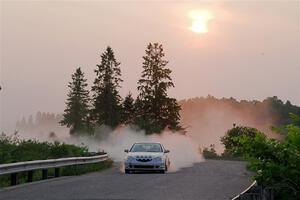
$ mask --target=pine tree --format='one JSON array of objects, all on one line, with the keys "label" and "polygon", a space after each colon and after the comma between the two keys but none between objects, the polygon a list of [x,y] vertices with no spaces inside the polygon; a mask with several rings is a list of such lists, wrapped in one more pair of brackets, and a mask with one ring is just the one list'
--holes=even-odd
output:
[{"label": "pine tree", "polygon": [[26,119],[27,118],[23,117],[20,123],[21,130],[22,129],[26,129],[27,128],[27,124]]},{"label": "pine tree", "polygon": [[27,125],[29,129],[30,127],[30,129],[34,127],[33,117],[31,114],[28,118],[28,124]]},{"label": "pine tree", "polygon": [[136,117],[135,122],[139,127],[146,130],[146,133],[160,133],[163,129],[168,128],[171,130],[178,130],[182,128],[179,125],[179,121],[180,117],[179,112],[181,108],[177,103],[176,99],[168,97],[167,90],[171,87],[175,87],[170,76],[171,70],[165,67],[168,63],[168,61],[164,59],[165,54],[164,54],[162,45],[157,43],[147,45],[146,54],[143,58],[144,60],[143,65],[143,69],[142,73],[141,78],[138,82],[138,87],[139,95],[136,102],[137,113]]},{"label": "pine tree", "polygon": [[42,121],[42,115],[41,111],[38,111],[35,118],[35,124],[40,125]]},{"label": "pine tree", "polygon": [[101,55],[101,64],[97,66],[96,73],[96,77],[92,88],[93,96],[93,102],[92,117],[97,126],[105,125],[109,126],[113,128],[120,124],[121,120],[121,108],[120,101],[121,103],[121,98],[117,89],[120,87],[120,82],[124,81],[120,78],[121,74],[121,71],[119,66],[120,64],[116,59],[113,51],[111,47],[107,47],[106,51]]},{"label": "pine tree", "polygon": [[90,127],[88,126],[89,122],[89,103],[90,99],[89,96],[89,92],[86,88],[88,84],[86,83],[87,79],[84,78],[84,74],[81,70],[80,68],[77,68],[75,73],[73,74],[72,75],[72,80],[68,85],[69,90],[68,97],[66,103],[66,108],[64,111],[63,118],[60,122],[61,125],[66,125],[66,126],[71,128],[70,130],[70,134],[74,135],[75,134],[79,134],[88,131]]},{"label": "pine tree", "polygon": [[134,98],[133,98],[131,93],[129,93],[125,98],[122,104],[122,123],[127,125],[131,125],[135,122],[133,120],[134,118],[135,113],[134,102]]}]

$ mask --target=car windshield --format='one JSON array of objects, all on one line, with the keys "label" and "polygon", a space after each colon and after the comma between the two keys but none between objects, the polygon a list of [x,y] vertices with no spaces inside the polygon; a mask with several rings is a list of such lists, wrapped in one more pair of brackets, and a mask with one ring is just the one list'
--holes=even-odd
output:
[{"label": "car windshield", "polygon": [[130,152],[162,152],[162,148],[160,144],[154,143],[136,143],[138,144],[134,144],[131,149]]}]

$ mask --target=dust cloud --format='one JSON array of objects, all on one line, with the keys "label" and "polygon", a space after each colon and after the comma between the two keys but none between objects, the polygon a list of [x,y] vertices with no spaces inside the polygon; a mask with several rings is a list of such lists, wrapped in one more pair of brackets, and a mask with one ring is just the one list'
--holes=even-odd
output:
[{"label": "dust cloud", "polygon": [[[56,141],[88,147],[89,151],[94,152],[104,151],[108,153],[110,158],[111,158],[116,162],[123,162],[126,156],[125,149],[129,149],[134,142],[160,142],[166,149],[170,150],[169,157],[171,162],[169,171],[176,171],[182,168],[189,167],[198,162],[204,161],[200,152],[199,144],[191,137],[185,134],[170,132],[166,131],[160,134],[146,135],[144,131],[137,131],[129,127],[121,126],[114,130],[107,127],[103,127],[99,128],[98,133],[96,132],[95,136],[82,135],[76,136],[69,136],[69,129],[58,126],[54,126],[49,129],[44,129],[42,133],[40,129],[36,130],[22,130],[17,134],[23,139],[30,139],[34,138],[40,141]],[[46,130],[51,130],[48,133]]]},{"label": "dust cloud", "polygon": [[83,135],[77,136],[70,136],[68,130],[69,129],[56,127],[57,132],[49,132],[47,135],[46,132],[21,131],[17,134],[23,139],[30,139],[34,138],[40,141],[56,141],[88,147],[89,151],[94,152],[104,151],[108,153],[110,158],[111,158],[116,162],[123,162],[126,156],[125,149],[130,149],[133,143],[138,142],[160,142],[166,149],[170,150],[169,157],[171,162],[169,170],[172,171],[176,171],[182,168],[189,167],[198,162],[204,161],[200,152],[199,144],[190,136],[166,131],[160,134],[147,135],[142,131],[137,131],[129,127],[122,126],[113,131],[107,127],[102,127],[100,131],[102,133],[94,136]]},{"label": "dust cloud", "polygon": [[215,149],[219,154],[223,152],[224,148],[220,141],[220,137],[224,136],[227,130],[231,129],[234,124],[244,126],[254,127],[263,132],[270,137],[278,138],[278,134],[273,133],[269,127],[276,125],[277,121],[276,116],[278,114],[272,113],[271,104],[267,101],[260,102],[256,101],[237,101],[233,98],[225,99],[217,99],[213,97],[208,97],[206,98],[193,98],[188,100],[180,101],[180,104],[182,108],[181,115],[181,125],[186,128],[187,133],[199,144],[201,149],[208,147],[212,144],[214,145]]},{"label": "dust cloud", "polygon": [[194,141],[192,137],[178,133],[174,133],[166,131],[160,134],[147,135],[142,131],[137,132],[127,127],[123,127],[112,132],[105,140],[100,142],[99,146],[107,151],[111,157],[117,161],[122,161],[126,155],[126,153],[123,153],[125,149],[129,149],[133,143],[138,142],[160,142],[166,149],[170,150],[169,157],[171,162],[170,167],[170,171],[176,171],[182,168],[189,167],[196,163],[204,160],[201,155],[198,143]]},{"label": "dust cloud", "polygon": [[211,97],[205,98],[195,98],[179,102],[182,106],[181,115],[181,125],[186,128],[184,133],[180,132],[174,133],[166,131],[160,134],[147,135],[142,131],[137,131],[129,127],[121,126],[114,130],[107,127],[102,127],[97,130],[95,136],[89,136],[85,134],[75,137],[69,136],[69,129],[60,126],[58,122],[62,116],[53,117],[53,114],[42,114],[41,120],[28,120],[30,123],[21,122],[19,136],[26,139],[35,138],[42,141],[57,141],[89,147],[89,151],[103,151],[108,152],[111,158],[118,162],[123,161],[126,156],[124,149],[129,149],[134,142],[160,142],[166,149],[170,150],[169,156],[171,161],[170,171],[175,171],[185,167],[189,167],[198,162],[204,161],[201,154],[201,150],[213,144],[218,154],[222,153],[224,148],[220,141],[220,137],[224,136],[227,130],[231,129],[233,124],[257,128],[272,137],[277,137],[270,130],[270,125],[276,125],[276,117],[272,110],[268,101],[259,102],[255,101],[241,101],[239,102],[234,99],[218,99]]}]

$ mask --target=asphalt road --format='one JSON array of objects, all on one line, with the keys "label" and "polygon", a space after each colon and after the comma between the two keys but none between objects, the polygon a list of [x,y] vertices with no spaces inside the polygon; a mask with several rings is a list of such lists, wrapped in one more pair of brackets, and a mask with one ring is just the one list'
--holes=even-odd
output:
[{"label": "asphalt road", "polygon": [[97,172],[79,176],[69,177],[65,177],[16,186],[0,190],[0,200],[7,200],[15,199],[20,200],[112,200],[174,200],[227,200],[234,196],[249,186],[252,182],[249,178],[250,174],[245,167],[247,163],[238,161],[223,161],[210,160],[196,164],[193,167],[182,169],[176,172],[164,174],[124,174],[119,171],[119,166],[117,165],[110,169],[101,172]]}]

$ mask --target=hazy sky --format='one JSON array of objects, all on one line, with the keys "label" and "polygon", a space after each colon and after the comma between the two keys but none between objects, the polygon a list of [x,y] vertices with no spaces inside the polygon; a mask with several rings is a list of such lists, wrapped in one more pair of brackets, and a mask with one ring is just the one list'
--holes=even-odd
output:
[{"label": "hazy sky", "polygon": [[[163,44],[175,84],[175,88],[170,91],[171,95],[179,99],[201,96],[213,95],[217,97],[234,97],[238,99],[256,99],[261,100],[268,96],[277,96],[284,100],[290,99],[292,103],[300,105],[300,62],[299,1],[225,1],[221,2],[213,1],[208,2],[194,1],[146,1],[121,1],[117,2],[101,1],[62,1],[5,1],[1,0],[1,48],[0,83],[2,87],[0,94],[0,130],[6,130],[14,126],[16,120],[39,111],[61,113],[64,109],[68,83],[71,75],[77,67],[82,67],[90,84],[95,77],[94,70],[96,64],[100,63],[100,55],[109,44],[114,50],[117,58],[120,62],[124,81],[122,85],[121,94],[123,96],[130,91],[136,96],[136,84],[142,70],[141,65],[145,47],[150,42],[159,42]],[[191,12],[210,12],[210,19],[206,21],[207,33],[196,33],[190,30],[193,20],[190,15]]]}]

